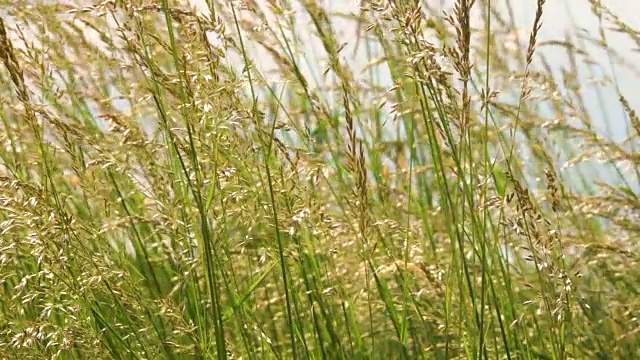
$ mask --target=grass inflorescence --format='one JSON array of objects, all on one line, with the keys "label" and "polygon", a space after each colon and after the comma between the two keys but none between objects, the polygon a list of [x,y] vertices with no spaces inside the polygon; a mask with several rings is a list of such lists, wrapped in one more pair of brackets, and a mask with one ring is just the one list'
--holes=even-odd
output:
[{"label": "grass inflorescence", "polygon": [[[531,28],[516,28],[511,4],[497,6],[491,1],[456,0],[444,13],[422,1],[361,1],[353,13],[335,13],[318,1],[201,1],[199,11],[180,1],[39,2],[23,0],[1,3],[0,28],[0,178],[0,359],[39,359],[631,359],[640,357],[640,280],[639,119],[630,94],[623,93],[616,77],[597,76],[587,85],[579,74],[599,63],[588,50],[596,48],[607,54],[603,68],[638,70],[609,43],[609,31],[638,45],[640,33],[600,2],[588,1],[601,29],[596,36],[574,29],[553,40],[540,40],[548,3],[532,0]],[[594,115],[586,89],[599,99],[605,92],[616,91],[617,106]],[[559,49],[569,61],[558,71],[540,47]],[[611,136],[611,128],[626,130],[624,138]],[[344,28],[354,30],[345,42]]]}]

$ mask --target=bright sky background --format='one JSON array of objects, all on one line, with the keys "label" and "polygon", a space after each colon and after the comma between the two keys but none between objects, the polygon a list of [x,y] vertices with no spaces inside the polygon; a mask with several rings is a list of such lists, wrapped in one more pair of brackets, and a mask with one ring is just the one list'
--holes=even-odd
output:
[{"label": "bright sky background", "polygon": [[[562,40],[567,29],[579,27],[594,35],[598,33],[598,20],[590,10],[589,0],[547,0],[544,6],[543,25],[538,38],[538,43],[551,39]],[[604,107],[610,118],[619,118],[620,122],[612,121],[612,136],[618,140],[625,136],[625,126],[624,115],[619,105],[615,89],[607,89],[602,100],[605,106],[600,106],[593,87],[585,89],[590,105],[590,111],[596,119],[600,118]],[[518,27],[521,31],[525,47],[535,15],[536,0],[491,0],[505,10],[507,3],[511,4]],[[640,30],[640,0],[590,0],[601,1],[632,28]],[[633,95],[640,93],[640,74],[626,70],[622,67],[615,67],[615,76],[622,91],[636,110],[640,111],[640,97]],[[640,63],[640,48],[625,36],[608,31],[608,39],[613,48],[631,64]],[[349,43],[343,54],[349,54],[355,43],[355,24],[346,20],[335,20],[335,27],[339,41]],[[319,4],[331,12],[357,12],[360,0],[317,0]],[[296,29],[303,37],[308,36],[304,53],[310,65],[306,73],[313,67],[318,72],[318,62],[313,60],[313,54],[317,52],[319,42],[309,33]],[[548,47],[538,49],[552,61],[552,65],[559,69],[567,63],[565,55],[561,50]],[[592,48],[591,54],[597,62],[605,66],[606,73],[611,77],[611,69],[608,65],[608,55],[602,51]],[[357,73],[368,61],[364,53],[360,51],[349,63]],[[261,61],[258,65],[264,70],[270,69],[269,56],[255,47],[255,58]],[[434,7],[439,5],[442,10],[451,10],[454,0],[422,0],[427,4]],[[206,13],[205,0],[170,0],[169,3],[188,3]],[[91,0],[37,0],[48,2],[71,3],[83,3],[90,4],[96,2]],[[479,9],[488,0],[476,0],[474,15],[481,16]],[[584,84],[590,81],[588,69],[583,68],[580,80]],[[299,11],[299,19],[304,23],[304,11]],[[267,0],[255,0],[259,4],[265,4]],[[297,4],[299,0],[290,0],[293,4]],[[10,25],[12,19],[5,19]],[[240,0],[227,0],[235,2]]]},{"label": "bright sky background", "polygon": [[[580,71],[579,80],[583,86],[583,91],[587,104],[587,108],[601,134],[619,141],[626,137],[628,126],[625,114],[620,105],[615,87],[604,88],[600,85],[589,85],[594,81],[593,77],[600,78],[604,75],[616,79],[621,92],[626,96],[632,107],[640,111],[640,98],[635,94],[640,94],[640,74],[620,66],[610,67],[608,54],[594,46],[586,46],[588,53],[602,67],[590,69],[583,65]],[[591,12],[589,0],[547,0],[543,9],[543,23],[537,39],[540,44],[548,40],[563,40],[570,29],[580,29],[599,39],[599,19]],[[500,8],[506,10],[506,3],[511,4],[516,26],[520,29],[522,41],[526,47],[535,16],[537,0],[493,0]],[[640,30],[640,0],[606,0],[606,6],[631,28]],[[605,28],[608,42],[615,51],[630,64],[640,64],[640,48],[625,35],[618,34]],[[334,24],[339,41],[349,43],[342,54],[346,57],[352,53],[356,29],[355,24],[346,20],[336,20]],[[545,55],[556,73],[569,63],[565,51],[557,47],[539,47],[537,51]],[[330,12],[357,13],[359,0],[317,0]],[[304,73],[309,76],[311,67],[315,67],[318,73],[318,62],[313,60],[313,55],[322,45],[311,36],[305,42],[304,54],[311,66]],[[263,71],[269,69],[269,55],[254,48],[256,52],[252,59],[260,59],[257,64]],[[348,61],[357,74],[368,60],[363,52]],[[434,7],[439,3],[442,10],[451,10],[454,0],[425,0],[427,4]],[[475,13],[478,17],[473,26],[481,26],[481,12],[479,8],[485,1],[477,0]],[[187,0],[198,9],[206,9],[203,0]],[[598,172],[597,177],[603,180],[614,174],[606,170]],[[299,11],[300,23],[305,24],[304,11]],[[303,28],[295,30],[305,36]],[[637,181],[632,181],[632,187],[638,187]],[[266,0],[256,0],[260,5]],[[605,27],[609,26],[610,22],[605,22]]]},{"label": "bright sky background", "polygon": [[[598,34],[599,19],[592,14],[588,0],[547,0],[544,6],[543,25],[538,38],[538,43],[551,39],[560,40],[564,39],[566,30],[580,28],[594,35]],[[522,30],[522,41],[526,44],[535,16],[536,0],[493,0],[493,3],[506,10],[506,2],[511,4],[518,28]],[[640,29],[640,0],[606,0],[606,6],[633,28]],[[640,110],[640,98],[633,95],[640,93],[640,75],[616,66],[615,74],[622,92],[627,96],[633,107]],[[615,91],[606,91],[602,100],[610,118],[620,119],[620,122],[611,124],[612,136],[618,140],[625,136],[626,123]],[[640,59],[638,45],[631,42],[626,36],[607,31],[608,41],[616,51],[631,63],[635,63],[634,59]],[[358,0],[318,0],[318,2],[331,12],[358,12]],[[345,20],[337,20],[334,26],[341,42],[346,42],[352,46],[355,42],[355,24]],[[568,62],[564,53],[561,49],[548,47],[538,49],[552,61],[552,65],[559,69]],[[590,111],[596,119],[601,118],[602,110],[597,100],[597,94],[587,87],[586,95],[589,100]],[[611,76],[611,69],[608,65],[608,55],[602,51],[593,48],[590,52],[597,62],[605,66],[605,72]],[[426,0],[430,6],[439,6],[444,10],[451,10],[454,0]],[[311,37],[304,52],[314,66],[312,58],[319,43]],[[252,49],[257,52],[254,58],[262,60],[258,65],[264,70],[269,70],[268,55],[256,49]],[[358,54],[350,64],[357,72],[367,61],[364,54]],[[206,7],[204,0],[187,0],[190,4],[206,13]],[[585,67],[581,77],[582,84],[587,84],[591,79]],[[483,6],[484,1],[477,0],[475,7]],[[260,4],[264,4],[266,0],[256,0]],[[481,17],[479,8],[474,13]],[[348,45],[344,54],[350,54]],[[604,123],[599,126],[604,130]],[[304,22],[302,14],[299,19]],[[297,30],[304,35],[303,31]]]}]

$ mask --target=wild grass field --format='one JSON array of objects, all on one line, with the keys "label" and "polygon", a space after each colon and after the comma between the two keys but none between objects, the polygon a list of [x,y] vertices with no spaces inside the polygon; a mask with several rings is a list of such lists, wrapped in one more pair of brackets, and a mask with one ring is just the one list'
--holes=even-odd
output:
[{"label": "wild grass field", "polygon": [[[516,28],[510,11],[499,11],[495,1],[458,0],[444,13],[419,0],[362,0],[357,13],[331,13],[320,1],[207,1],[204,11],[197,12],[185,2],[165,0],[81,2],[1,0],[0,15],[0,359],[640,359],[640,186],[640,119],[632,105],[639,93],[622,93],[617,78],[595,77],[588,84],[580,80],[582,66],[636,70],[637,59],[621,56],[608,41],[610,31],[640,47],[640,33],[600,1],[588,0],[602,31],[591,36],[576,28],[552,41],[539,41],[540,30],[555,18],[545,17],[546,1],[531,1],[530,28]],[[620,103],[593,115],[586,92],[615,94]],[[347,44],[338,35],[336,20],[357,23],[357,36]],[[568,60],[559,72],[539,47],[557,48]],[[625,132],[624,139],[614,139],[601,131],[601,123]],[[585,46],[606,50],[608,58],[600,64]],[[354,71],[355,57],[365,66]]]}]

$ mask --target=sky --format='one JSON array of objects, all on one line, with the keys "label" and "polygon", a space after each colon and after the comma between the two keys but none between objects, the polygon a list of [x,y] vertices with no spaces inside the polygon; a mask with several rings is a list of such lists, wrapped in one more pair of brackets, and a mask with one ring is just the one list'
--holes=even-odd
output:
[{"label": "sky", "polygon": [[[602,0],[547,0],[544,5],[543,24],[538,37],[539,44],[546,40],[563,40],[566,30],[578,27],[593,35],[598,35],[599,19],[591,13],[589,1],[604,1]],[[634,95],[640,92],[640,74],[618,66],[611,68],[608,62],[608,55],[603,51],[591,46],[589,53],[605,68],[595,69],[582,68],[580,81],[587,84],[591,81],[590,71],[595,71],[596,76],[600,71],[615,78],[622,93],[626,95],[633,108],[640,109],[640,97]],[[626,122],[618,102],[618,97],[614,87],[598,95],[592,86],[586,86],[586,93],[590,112],[597,120],[603,118],[602,114],[605,110],[610,119],[610,135],[617,140],[621,140],[626,134]],[[502,9],[506,9],[506,3],[511,4],[517,27],[521,30],[522,40],[526,43],[535,16],[536,0],[491,0]],[[339,40],[348,44],[343,54],[352,54],[348,61],[357,75],[369,60],[361,49],[353,55],[356,27],[354,23],[343,19],[337,19],[334,24]],[[640,0],[605,0],[606,6],[633,28],[640,29]],[[638,58],[639,45],[632,42],[626,37],[611,31],[606,32],[610,44],[620,55],[631,63],[640,63],[633,60]],[[306,47],[303,52],[309,65],[302,71],[308,75],[318,72],[318,62],[314,57],[320,45],[317,39],[309,33],[304,32],[302,26],[297,31],[304,40]],[[320,5],[325,7],[329,12],[358,13],[360,0],[317,0]],[[538,52],[542,53],[549,59],[554,70],[559,70],[568,63],[566,57],[560,48],[546,47],[539,47]],[[264,71],[273,68],[267,53],[257,47],[252,49],[256,59],[260,59],[259,65]],[[454,0],[422,0],[431,7],[439,6],[443,10],[451,10]],[[207,8],[204,0],[174,0],[169,3],[185,2],[205,13]],[[479,25],[480,8],[486,0],[477,0],[475,6],[476,19],[471,22]],[[41,0],[39,1],[65,3],[84,2],[88,4],[94,2],[89,0]],[[305,24],[304,11],[297,11],[297,17],[301,24]],[[604,121],[597,124],[603,131],[607,130]],[[263,5],[269,0],[255,0],[259,5]],[[237,64],[242,67],[241,61],[232,61]],[[296,6],[299,0],[291,1]],[[381,79],[384,83],[384,72]],[[391,82],[387,79],[390,87]],[[240,0],[230,0],[236,2]]]},{"label": "sky", "polygon": [[[584,85],[583,89],[588,111],[594,120],[594,124],[602,136],[621,141],[628,135],[628,124],[626,116],[619,103],[618,93],[613,85],[607,88],[594,84],[595,80],[605,75],[616,79],[620,92],[625,95],[633,108],[640,110],[640,97],[636,96],[640,91],[640,76],[637,72],[609,63],[609,54],[594,46],[586,45],[586,49],[595,62],[603,66],[590,68],[585,65],[580,66],[579,82]],[[547,40],[564,40],[569,29],[579,29],[599,39],[600,21],[591,10],[591,5],[588,0],[547,0],[543,8],[542,26],[538,36],[538,53],[544,54],[556,74],[569,63],[564,51],[558,47],[540,46]],[[537,5],[535,0],[495,0],[492,2],[505,12],[509,2],[517,26],[520,31],[525,48],[533,25]],[[640,29],[640,0],[608,0],[605,5],[631,28]],[[639,45],[634,43],[627,37],[609,29],[604,29],[609,44],[620,56],[632,64],[637,63]],[[342,54],[352,54],[356,38],[356,24],[347,20],[337,19],[334,24],[339,41],[348,44]],[[305,33],[302,27],[296,30],[305,40],[306,47],[303,52],[310,65],[302,73],[310,74],[313,67],[318,68],[318,61],[314,60],[314,55],[321,46],[318,40]],[[359,0],[317,0],[330,12],[357,13]],[[365,66],[368,60],[361,50],[349,59],[349,65],[354,69],[356,74]],[[254,58],[260,60],[257,65],[264,70],[270,69],[269,56],[258,49],[252,49],[256,52]],[[451,10],[454,0],[427,0],[430,7],[439,5],[442,10]],[[608,175],[615,176],[610,170],[603,171],[597,166],[596,175],[606,182],[619,183]],[[188,0],[196,7],[206,12],[206,7],[202,0]],[[481,12],[476,9],[472,23],[479,27]],[[304,11],[299,11],[298,17],[301,24],[305,24]],[[640,189],[637,180],[632,182],[632,187]],[[475,7],[482,6],[484,1],[477,0]],[[260,4],[264,4],[265,0],[256,0]],[[388,79],[388,87],[393,85]],[[605,22],[605,26],[609,26],[610,22]]]},{"label": "sky", "polygon": [[[599,28],[599,20],[590,10],[589,0],[547,0],[544,5],[543,24],[538,37],[539,44],[547,40],[562,40],[567,30],[577,28],[597,36]],[[632,95],[640,92],[640,77],[638,73],[627,70],[622,67],[609,67],[608,56],[605,52],[594,47],[588,47],[590,53],[598,63],[604,64],[604,68],[594,69],[583,68],[580,80],[586,85],[593,80],[590,76],[590,72],[598,76],[602,72],[610,76],[614,73],[622,93],[626,94],[633,107],[640,109],[640,98]],[[626,135],[626,122],[618,102],[618,97],[615,91],[606,91],[601,101],[592,87],[586,87],[586,96],[590,106],[589,111],[597,119],[602,119],[602,111],[606,110],[611,122],[609,135],[615,139],[620,140]],[[505,4],[509,1],[516,21],[516,26],[520,29],[525,46],[535,17],[536,0],[494,0],[493,3],[503,10],[507,9]],[[640,29],[640,0],[609,0],[605,3],[610,10],[633,28]],[[632,59],[638,57],[638,46],[625,36],[611,31],[606,32],[610,44],[619,54],[633,63]],[[339,40],[348,44],[343,54],[351,54],[355,41],[356,24],[347,20],[337,19],[334,24]],[[330,12],[357,13],[359,1],[355,0],[317,0]],[[541,47],[537,50],[549,59],[557,71],[569,63],[561,48]],[[317,67],[318,62],[314,60],[313,55],[320,44],[310,34],[307,38],[301,27],[298,31],[305,40],[306,47],[304,52],[310,65],[304,72],[310,75],[312,67]],[[356,73],[365,66],[368,60],[361,50],[352,58],[348,58]],[[268,54],[258,49],[251,49],[256,53],[255,58],[263,61],[257,65],[264,70],[272,69]],[[427,0],[428,6],[439,7],[444,10],[451,10],[454,0]],[[187,0],[191,5],[206,13],[206,5],[204,0]],[[304,11],[299,11],[298,19],[304,24]],[[476,8],[482,6],[484,1],[476,0]],[[607,131],[605,124],[600,122],[601,131]],[[266,0],[257,0],[258,4],[264,4]],[[480,17],[480,11],[475,10],[475,16]]]}]

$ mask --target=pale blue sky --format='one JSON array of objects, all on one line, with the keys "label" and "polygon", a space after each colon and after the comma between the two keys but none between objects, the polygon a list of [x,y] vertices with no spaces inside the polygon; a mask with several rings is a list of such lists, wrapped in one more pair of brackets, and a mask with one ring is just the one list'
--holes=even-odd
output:
[{"label": "pale blue sky", "polygon": [[[627,70],[622,66],[610,66],[607,53],[593,46],[587,46],[586,50],[595,61],[602,66],[591,68],[581,66],[579,79],[583,87],[588,109],[602,135],[609,136],[616,140],[622,140],[627,134],[627,121],[618,100],[617,92],[614,86],[592,85],[593,81],[605,75],[616,79],[620,89],[634,108],[640,111],[640,97],[636,96],[640,91],[640,77],[636,71]],[[599,19],[591,12],[589,0],[547,0],[544,6],[543,24],[538,37],[538,45],[547,40],[564,40],[568,30],[575,29],[591,34],[597,38],[599,30]],[[320,74],[326,66],[314,58],[314,54],[321,53],[321,44],[311,33],[304,31],[304,25],[307,21],[304,10],[296,13],[300,26],[295,30],[303,40],[304,48],[301,52],[309,65],[301,69],[308,78],[313,78],[312,73]],[[506,9],[505,3],[511,4],[516,25],[521,31],[522,41],[525,47],[535,18],[536,0],[494,0],[492,4],[496,4],[502,9]],[[353,54],[356,28],[354,23],[346,20],[338,19],[334,23],[339,42],[349,43],[342,53],[357,74],[368,60],[363,50]],[[640,1],[632,0],[609,0],[605,2],[609,9],[632,28],[640,29]],[[609,44],[630,64],[640,64],[636,59],[640,56],[638,46],[625,36],[609,30],[610,22],[605,22],[606,35]],[[545,55],[556,73],[568,64],[565,52],[561,48],[540,46],[537,53]],[[329,12],[358,12],[358,0],[318,0]],[[269,62],[270,56],[258,47],[249,48],[262,71],[266,72],[274,65]],[[432,6],[438,3],[443,10],[450,10],[454,0],[429,0],[425,2]],[[474,14],[478,17],[473,20],[476,27],[481,26],[479,6],[483,6],[483,1],[478,0]],[[206,9],[203,0],[187,0],[193,5],[202,10]],[[597,175],[606,178],[608,171],[600,171]],[[264,4],[266,0],[256,0],[260,4]],[[384,83],[384,70],[381,70],[382,79]],[[305,60],[299,59],[304,66]],[[239,60],[234,63],[242,64]],[[277,81],[277,77],[271,80]]]},{"label": "pale blue sky", "polygon": [[[590,3],[586,0],[548,0],[544,6],[543,25],[538,38],[539,43],[550,39],[563,40],[566,30],[580,28],[594,35],[598,34],[598,20],[590,10]],[[523,41],[526,43],[535,16],[536,0],[494,0],[493,3],[506,10],[505,3],[510,3],[518,26],[522,31]],[[612,11],[633,28],[640,29],[640,1],[630,0],[610,0],[605,3]],[[634,107],[640,110],[640,99],[632,95],[640,92],[639,77],[637,73],[626,70],[622,67],[615,67],[616,75],[621,91],[626,94]],[[632,60],[639,57],[637,45],[624,36],[611,31],[606,32],[609,42],[629,63],[636,63]],[[355,24],[345,20],[336,20],[335,25],[339,40],[349,44],[343,54],[351,54],[355,40]],[[321,44],[300,27],[297,32],[305,41],[304,53],[311,65],[304,71],[310,75],[312,68],[316,67],[314,72],[318,72],[318,62],[312,58]],[[358,12],[358,0],[319,0],[318,2],[330,11],[343,12]],[[539,48],[553,63],[557,70],[567,64],[567,59],[559,48]],[[603,100],[610,117],[621,116],[615,91],[607,91]],[[606,74],[611,75],[607,54],[592,47],[589,52],[600,63],[605,66]],[[364,52],[360,52],[350,59],[350,65],[357,71],[368,62]],[[270,70],[269,55],[254,47],[255,59],[261,59],[259,66],[264,70]],[[612,124],[612,135],[618,139],[623,137],[624,121],[616,126]],[[433,6],[439,3],[442,9],[450,10],[454,0],[441,0],[439,1],[426,1]],[[591,111],[596,118],[600,109],[595,94],[586,94],[593,98]],[[187,0],[197,8],[206,11],[204,0]],[[585,67],[581,79],[584,84],[591,80]],[[301,24],[305,22],[304,12],[300,10],[299,17]],[[476,7],[484,6],[481,1],[476,1]],[[256,0],[260,4],[264,4],[266,0]],[[479,17],[481,12],[476,10],[475,14]],[[618,113],[610,114],[617,109]]]}]

